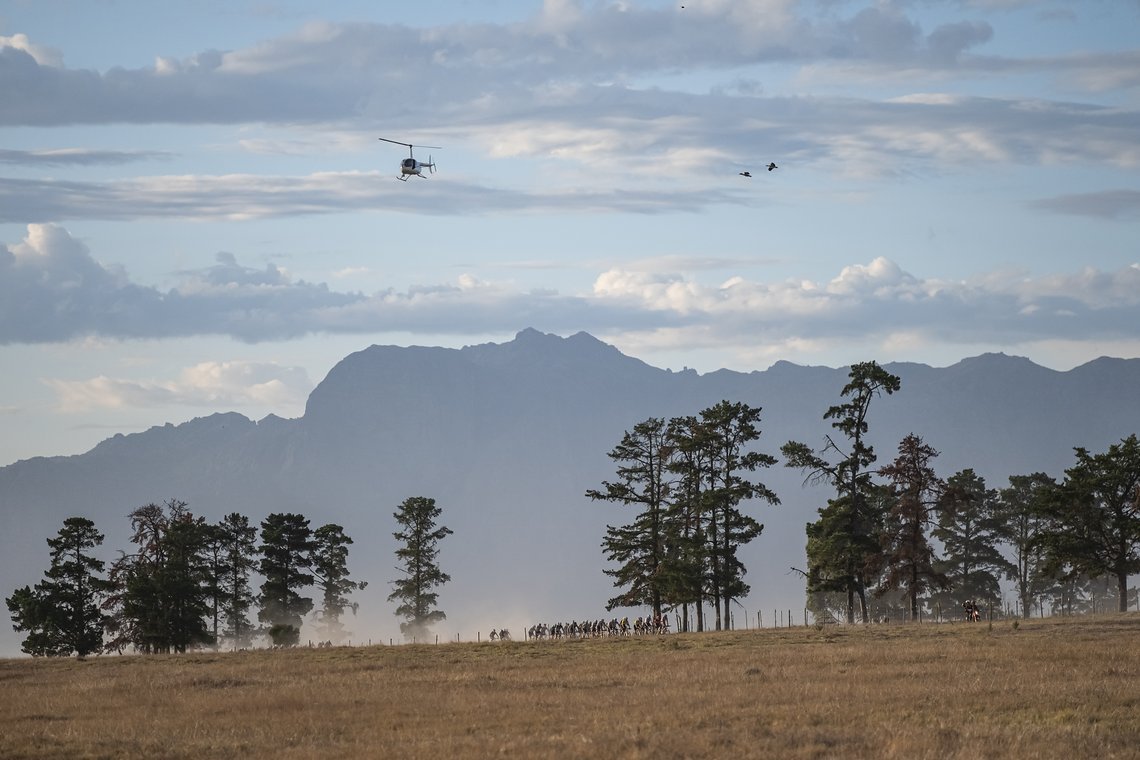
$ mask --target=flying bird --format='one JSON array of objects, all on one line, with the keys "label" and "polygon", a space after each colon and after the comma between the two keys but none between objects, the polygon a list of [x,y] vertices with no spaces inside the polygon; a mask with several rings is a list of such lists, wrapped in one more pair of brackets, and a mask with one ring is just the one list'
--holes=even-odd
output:
[{"label": "flying bird", "polygon": [[743,171],[739,173],[739,175],[745,177],[752,177],[750,171]]},{"label": "flying bird", "polygon": [[768,171],[770,172],[775,169],[779,167],[773,162],[774,163],[770,163],[767,167]]}]

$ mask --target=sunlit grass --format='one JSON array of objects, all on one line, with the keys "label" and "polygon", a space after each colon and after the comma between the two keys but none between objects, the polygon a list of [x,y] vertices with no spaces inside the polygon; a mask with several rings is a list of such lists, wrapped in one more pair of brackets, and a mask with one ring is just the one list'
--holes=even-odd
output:
[{"label": "sunlit grass", "polygon": [[88,757],[393,757],[792,757],[1136,757],[1140,730],[1140,615],[1095,618],[970,624],[805,628],[568,642],[510,642],[95,658],[86,661],[0,660],[0,756],[7,758]]}]

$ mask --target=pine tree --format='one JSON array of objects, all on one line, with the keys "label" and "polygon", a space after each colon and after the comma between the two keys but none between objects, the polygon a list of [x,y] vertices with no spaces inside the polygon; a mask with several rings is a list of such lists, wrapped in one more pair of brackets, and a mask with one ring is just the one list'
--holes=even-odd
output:
[{"label": "pine tree", "polygon": [[1049,581],[1044,572],[1042,553],[1035,545],[1043,520],[1039,506],[1040,500],[1056,486],[1055,481],[1044,473],[1035,473],[1025,476],[1009,476],[1009,487],[999,492],[999,522],[1003,527],[1001,534],[1005,542],[1011,546],[1013,551],[1013,570],[1010,577],[1015,583],[1022,617],[1028,619],[1031,615],[1036,599],[1045,589]]},{"label": "pine tree", "polygon": [[1074,448],[1078,462],[1066,471],[1066,477],[1040,504],[1041,515],[1047,520],[1034,543],[1045,551],[1047,567],[1057,572],[1067,566],[1073,573],[1095,579],[1106,575],[1116,579],[1119,612],[1127,612],[1129,575],[1140,573],[1140,440],[1133,433],[1101,454],[1091,454],[1083,447]]},{"label": "pine tree", "polygon": [[999,512],[997,491],[986,488],[985,480],[971,469],[965,469],[948,478],[937,508],[937,525],[930,534],[943,545],[943,560],[937,564],[951,584],[951,592],[932,597],[932,601],[959,608],[968,601],[999,606],[1001,597],[1000,578],[1014,575],[1014,566],[1002,553],[999,547],[1006,530],[1004,516]]},{"label": "pine tree", "polygon": [[344,533],[342,525],[328,524],[318,528],[313,535],[315,544],[311,564],[317,587],[322,590],[321,607],[318,613],[320,621],[320,635],[322,639],[338,643],[347,637],[341,618],[348,608],[355,614],[359,605],[349,601],[347,597],[352,591],[364,589],[368,582],[350,580],[347,565],[349,547],[354,541]]},{"label": "pine tree", "polygon": [[29,633],[22,644],[22,651],[35,656],[83,656],[100,651],[103,643],[103,629],[107,618],[100,610],[100,603],[108,588],[107,582],[97,576],[104,570],[104,563],[91,555],[90,550],[103,544],[104,536],[96,530],[92,521],[78,516],[66,519],[57,536],[47,540],[50,550],[50,565],[43,580],[32,587],[26,586],[17,590],[5,600],[12,617],[14,630]]},{"label": "pine tree", "polygon": [[[847,400],[828,409],[822,418],[834,420],[831,425],[848,439],[844,445],[827,435],[821,453],[800,442],[790,441],[780,448],[786,465],[806,472],[805,484],[826,482],[836,490],[836,497],[819,510],[820,520],[807,526],[808,594],[842,591],[847,595],[847,622],[854,623],[855,597],[859,600],[862,622],[869,622],[866,592],[869,585],[868,568],[879,562],[877,528],[883,521],[882,500],[874,496],[877,487],[871,480],[871,466],[877,460],[873,448],[867,441],[870,402],[881,393],[892,394],[901,388],[901,380],[872,361],[851,365],[848,382],[840,392]],[[838,461],[831,461],[820,454],[838,455]]]},{"label": "pine tree", "polygon": [[706,432],[706,443],[710,457],[710,482],[704,496],[710,505],[710,556],[712,560],[711,575],[714,602],[721,602],[716,611],[716,629],[729,627],[732,600],[748,595],[751,587],[743,580],[746,570],[738,555],[738,550],[761,534],[764,526],[741,511],[740,506],[745,500],[759,499],[773,505],[780,504],[777,495],[763,484],[749,479],[744,475],[775,464],[776,459],[770,455],[746,449],[762,435],[758,425],[762,409],[745,404],[723,401],[701,412],[701,424]]},{"label": "pine tree", "polygon": [[425,497],[408,497],[393,515],[401,529],[392,534],[401,545],[396,549],[396,557],[404,577],[393,581],[394,590],[388,597],[388,601],[400,601],[395,614],[405,619],[400,625],[401,631],[409,641],[427,637],[431,625],[447,618],[443,611],[435,609],[439,597],[434,589],[450,581],[450,576],[443,572],[437,562],[439,541],[453,532],[445,526],[436,527],[436,521],[442,512],[433,499]]},{"label": "pine tree", "polygon": [[110,627],[114,634],[110,647],[120,650],[129,645],[144,653],[184,652],[195,646],[214,643],[207,623],[210,576],[205,549],[208,537],[208,527],[203,518],[193,516],[183,501],[171,500],[161,506],[151,503],[135,510],[129,515],[133,532],[131,540],[138,548],[134,554],[124,555],[113,564],[111,575],[114,591],[109,604],[114,610]]},{"label": "pine tree", "polygon": [[692,631],[688,606],[693,605],[695,613],[695,629],[699,632],[705,630],[703,607],[706,587],[710,579],[707,569],[710,565],[705,523],[710,506],[705,496],[713,455],[707,440],[707,430],[696,416],[690,415],[671,419],[666,430],[671,457],[666,468],[675,476],[672,482],[673,495],[665,521],[666,559],[662,581],[670,602],[681,606],[681,631]]},{"label": "pine tree", "polygon": [[881,591],[904,590],[909,598],[911,619],[919,620],[919,596],[931,587],[946,589],[949,585],[946,576],[934,567],[935,555],[926,533],[932,522],[945,485],[929,464],[939,453],[914,434],[909,434],[899,445],[897,458],[879,472],[888,479],[892,487],[893,503],[888,513],[886,529],[883,534],[885,574]]},{"label": "pine tree", "polygon": [[256,528],[251,526],[247,517],[238,513],[229,513],[216,526],[217,539],[221,549],[220,561],[217,570],[217,586],[220,598],[221,614],[224,626],[222,635],[229,641],[234,649],[248,647],[253,633],[253,626],[249,620],[248,613],[255,600],[250,583],[250,574],[257,565],[256,554]]},{"label": "pine tree", "polygon": [[258,620],[269,627],[278,626],[281,632],[287,626],[299,635],[303,619],[313,608],[313,599],[298,594],[298,590],[315,582],[311,573],[312,553],[316,547],[308,519],[302,515],[293,513],[272,513],[262,522],[259,571],[265,580],[260,589]]},{"label": "pine tree", "polygon": [[617,607],[650,606],[655,616],[661,614],[664,594],[665,572],[666,513],[670,488],[667,475],[670,452],[664,419],[650,418],[634,426],[632,432],[627,431],[608,457],[618,464],[616,482],[603,481],[602,489],[587,489],[586,498],[636,506],[640,509],[633,522],[620,527],[608,526],[602,546],[607,560],[618,563],[617,569],[604,569],[604,573],[614,578],[614,587],[626,590],[607,601],[607,611]]}]

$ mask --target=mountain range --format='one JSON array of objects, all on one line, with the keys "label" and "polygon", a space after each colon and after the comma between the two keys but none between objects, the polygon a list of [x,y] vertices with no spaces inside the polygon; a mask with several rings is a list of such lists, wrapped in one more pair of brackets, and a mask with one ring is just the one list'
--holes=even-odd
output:
[{"label": "mountain range", "polygon": [[[432,496],[443,511],[439,522],[455,531],[441,543],[440,563],[453,580],[441,589],[439,605],[449,618],[435,628],[441,640],[485,636],[492,626],[516,631],[533,622],[608,617],[603,605],[613,592],[600,546],[606,526],[631,522],[635,510],[583,497],[616,472],[608,453],[634,425],[650,417],[692,416],[724,399],[762,407],[759,450],[778,456],[780,446],[791,438],[818,447],[832,430],[822,414],[839,401],[850,369],[777,363],[765,371],[675,372],[650,366],[583,332],[564,338],[527,328],[509,342],[453,348],[372,346],[342,359],[310,394],[303,417],[252,420],[235,413],[221,413],[105,440],[83,455],[26,459],[0,469],[0,592],[38,581],[48,562],[46,542],[70,515],[88,516],[107,536],[102,556],[109,560],[128,547],[127,514],[140,505],[177,498],[211,521],[236,510],[258,523],[271,512],[301,512],[316,526],[335,521],[354,539],[349,568],[370,586],[358,594],[360,617],[347,623],[357,640],[398,638],[398,622],[386,598],[395,577],[394,509],[408,496]],[[912,431],[941,453],[933,465],[942,477],[973,467],[993,489],[1007,486],[1009,476],[1041,471],[1060,478],[1074,462],[1074,446],[1098,452],[1140,429],[1140,359],[1101,358],[1062,373],[1004,354],[984,354],[941,369],[909,362],[883,365],[902,380],[900,392],[873,400],[869,414],[870,438],[882,465],[893,460],[899,441]],[[769,625],[775,610],[803,610],[803,580],[791,569],[804,567],[804,527],[832,494],[826,486],[804,486],[802,473],[777,465],[756,475],[779,495],[780,505],[757,504],[747,508],[766,528],[741,554],[753,592],[743,600],[735,625],[754,624],[759,610]],[[0,655],[18,653],[18,638],[6,624],[0,634]]]}]

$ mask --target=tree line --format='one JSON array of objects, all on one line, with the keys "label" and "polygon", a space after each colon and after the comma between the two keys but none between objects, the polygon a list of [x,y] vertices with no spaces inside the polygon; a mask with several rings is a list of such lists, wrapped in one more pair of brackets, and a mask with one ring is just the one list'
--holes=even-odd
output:
[{"label": "tree line", "polygon": [[[914,620],[935,610],[952,610],[969,602],[1001,608],[1001,580],[1011,580],[1024,618],[1046,600],[1055,611],[1073,612],[1108,582],[1114,584],[1117,610],[1128,609],[1128,576],[1140,572],[1140,443],[1134,433],[1098,455],[1076,447],[1076,464],[1058,481],[1041,472],[1010,476],[1008,488],[993,489],[971,468],[942,479],[933,468],[939,452],[913,432],[899,442],[896,459],[881,467],[868,440],[871,401],[901,390],[901,380],[872,361],[853,365],[839,402],[823,412],[833,429],[818,449],[790,440],[780,447],[784,465],[804,472],[806,485],[827,485],[833,494],[805,527],[807,568],[793,568],[804,575],[809,608],[819,617],[838,615],[867,622],[882,613],[904,614]],[[616,478],[586,492],[586,497],[638,508],[632,523],[608,527],[601,549],[616,567],[605,570],[620,591],[606,606],[649,606],[657,616],[665,609],[680,609],[682,630],[706,630],[702,607],[711,603],[716,630],[728,625],[731,603],[749,592],[737,550],[760,535],[764,527],[741,509],[747,499],[779,504],[778,496],[751,476],[757,469],[777,464],[777,458],[748,448],[758,437],[761,408],[724,401],[692,417],[646,419],[627,432],[608,456],[617,464]]]},{"label": "tree line", "polygon": [[[826,485],[833,494],[805,527],[807,606],[818,616],[839,615],[868,622],[884,610],[912,617],[965,603],[1000,605],[1000,580],[1012,581],[1023,617],[1044,601],[1063,613],[1075,611],[1104,581],[1114,581],[1118,610],[1128,609],[1128,576],[1140,572],[1140,444],[1135,433],[1097,454],[1075,447],[1076,462],[1059,481],[1043,473],[1010,476],[1008,488],[992,489],[970,468],[941,479],[933,467],[939,452],[913,432],[902,439],[895,460],[881,467],[868,438],[872,400],[900,391],[901,380],[872,361],[853,365],[839,402],[823,412],[833,430],[818,449],[794,440],[780,446],[784,465],[804,472],[805,484]],[[27,633],[22,650],[34,655],[82,655],[100,651],[181,652],[197,647],[247,647],[255,634],[266,634],[275,645],[295,645],[305,616],[314,613],[318,637],[334,642],[346,638],[343,616],[359,606],[348,597],[368,584],[350,577],[347,562],[352,539],[335,523],[312,529],[303,514],[273,513],[257,528],[236,512],[213,524],[191,513],[184,501],[140,507],[129,514],[133,548],[108,565],[91,553],[105,538],[86,517],[70,517],[49,544],[50,566],[41,582],[18,589],[6,600],[16,630]],[[692,416],[647,419],[626,432],[607,456],[616,464],[616,477],[584,492],[587,498],[637,509],[632,523],[607,527],[601,546],[617,593],[606,608],[648,606],[655,617],[679,609],[682,631],[730,628],[734,603],[751,592],[739,550],[762,534],[764,526],[744,509],[749,502],[780,503],[777,494],[757,479],[757,472],[780,461],[756,449],[762,408],[725,400]],[[398,571],[391,595],[406,639],[419,638],[446,615],[436,608],[439,587],[451,580],[438,564],[439,544],[452,530],[436,524],[441,511],[432,498],[409,497],[395,511]],[[264,579],[256,594],[251,584],[255,570]]]},{"label": "tree line", "polygon": [[[350,636],[343,622],[347,612],[356,613],[359,606],[349,595],[366,587],[368,582],[352,579],[348,567],[349,547],[354,543],[340,525],[330,523],[313,529],[308,518],[296,513],[272,513],[260,524],[260,533],[244,514],[230,513],[214,524],[192,513],[185,502],[175,500],[139,507],[129,514],[132,548],[108,564],[93,554],[105,539],[90,519],[79,517],[68,518],[56,537],[47,539],[51,564],[38,584],[17,589],[6,600],[15,631],[27,633],[21,650],[34,656],[71,656],[130,649],[144,653],[170,653],[205,647],[241,649],[250,646],[255,635],[265,635],[274,646],[297,645],[304,619],[312,612],[318,638],[338,644]],[[393,515],[400,528],[393,535],[401,543],[395,554],[403,577],[394,581],[389,600],[401,602],[395,613],[406,620],[400,626],[410,639],[446,615],[435,608],[437,596],[433,589],[450,579],[438,567],[438,541],[452,531],[434,524],[441,511],[429,497],[409,497]],[[255,571],[263,581],[256,591],[253,586]]]}]

